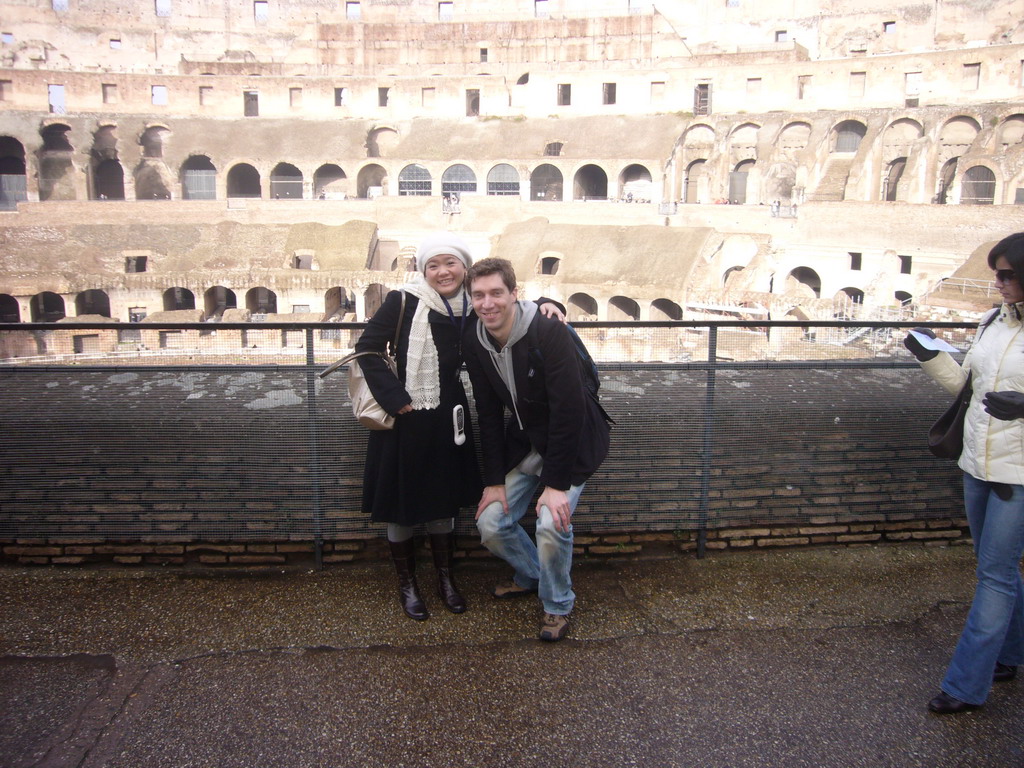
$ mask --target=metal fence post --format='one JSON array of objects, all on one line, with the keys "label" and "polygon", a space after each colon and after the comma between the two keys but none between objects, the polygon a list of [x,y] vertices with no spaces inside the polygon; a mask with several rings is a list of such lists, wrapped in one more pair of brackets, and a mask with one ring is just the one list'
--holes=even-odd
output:
[{"label": "metal fence post", "polygon": [[708,366],[706,372],[706,392],[704,410],[704,422],[701,446],[701,485],[698,529],[697,558],[703,558],[706,550],[707,530],[709,511],[710,480],[711,476],[714,426],[714,404],[717,352],[717,326],[713,324],[709,326],[708,347]]},{"label": "metal fence post", "polygon": [[312,496],[312,518],[314,534],[315,558],[315,568],[320,571],[323,567],[323,516],[321,486],[321,474],[322,470],[317,429],[318,423],[316,400],[315,353],[314,342],[314,330],[308,327],[305,332],[306,350],[306,376],[308,419],[308,433],[310,457],[310,472]]}]

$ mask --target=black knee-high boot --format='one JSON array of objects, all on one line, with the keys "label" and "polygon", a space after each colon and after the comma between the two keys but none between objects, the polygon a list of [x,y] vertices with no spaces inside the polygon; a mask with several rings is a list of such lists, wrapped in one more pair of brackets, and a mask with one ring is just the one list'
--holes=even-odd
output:
[{"label": "black knee-high boot", "polygon": [[465,600],[459,592],[453,580],[453,566],[454,536],[452,532],[443,534],[430,534],[431,549],[438,578],[438,593],[447,608],[453,613],[463,613],[467,607]]},{"label": "black knee-high boot", "polygon": [[410,618],[420,621],[429,618],[429,614],[419,593],[415,575],[415,547],[413,538],[402,542],[389,542],[391,554],[398,575],[399,597],[400,603],[404,611]]}]

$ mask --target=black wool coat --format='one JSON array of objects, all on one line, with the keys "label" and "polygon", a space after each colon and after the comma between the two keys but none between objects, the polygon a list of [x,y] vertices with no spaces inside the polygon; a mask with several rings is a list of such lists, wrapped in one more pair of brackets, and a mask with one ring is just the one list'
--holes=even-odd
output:
[{"label": "black wool coat", "polygon": [[[460,376],[461,363],[460,326],[472,324],[469,316],[463,323],[431,310],[429,316],[431,333],[438,352],[441,391],[439,408],[398,415],[393,430],[370,431],[363,477],[362,511],[371,515],[373,521],[411,526],[429,521],[455,516],[461,507],[476,506],[482,491],[466,395]],[[358,358],[373,396],[390,413],[394,414],[412,399],[404,387],[410,328],[420,299],[408,293],[397,353],[398,380],[382,360],[372,357]],[[401,292],[391,291],[354,347],[356,351],[384,351],[394,335],[401,304]],[[465,409],[466,442],[455,446],[452,413],[457,403]]]},{"label": "black wool coat", "polygon": [[520,463],[533,446],[545,461],[539,478],[544,485],[563,491],[582,484],[599,468],[609,451],[610,429],[596,400],[587,393],[582,381],[577,350],[569,332],[561,322],[537,313],[531,322],[535,327],[538,346],[530,347],[531,333],[512,344],[512,355],[516,392],[515,401],[496,369],[490,356],[477,337],[474,321],[464,336],[466,366],[473,386],[483,458],[484,484],[503,485],[506,473]]}]

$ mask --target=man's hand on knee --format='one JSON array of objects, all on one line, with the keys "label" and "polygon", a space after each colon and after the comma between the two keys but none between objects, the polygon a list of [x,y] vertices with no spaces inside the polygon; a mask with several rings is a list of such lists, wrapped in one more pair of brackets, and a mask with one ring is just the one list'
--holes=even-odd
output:
[{"label": "man's hand on knee", "polygon": [[563,491],[546,486],[539,498],[536,507],[536,511],[539,517],[542,507],[547,507],[551,513],[555,529],[562,532],[568,532],[572,512],[567,494]]},{"label": "man's hand on knee", "polygon": [[481,515],[487,507],[494,503],[500,503],[504,514],[508,514],[509,510],[507,501],[505,485],[494,485],[485,487],[477,508],[475,519],[478,521]]}]

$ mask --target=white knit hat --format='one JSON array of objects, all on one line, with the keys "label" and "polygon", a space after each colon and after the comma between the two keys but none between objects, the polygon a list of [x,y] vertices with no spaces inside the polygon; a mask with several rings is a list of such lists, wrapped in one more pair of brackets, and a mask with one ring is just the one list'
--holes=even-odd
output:
[{"label": "white knit hat", "polygon": [[421,242],[416,253],[416,262],[418,271],[422,274],[428,260],[435,256],[442,255],[453,255],[460,259],[468,270],[472,266],[473,260],[469,247],[462,238],[451,232],[440,232],[426,236]]}]

